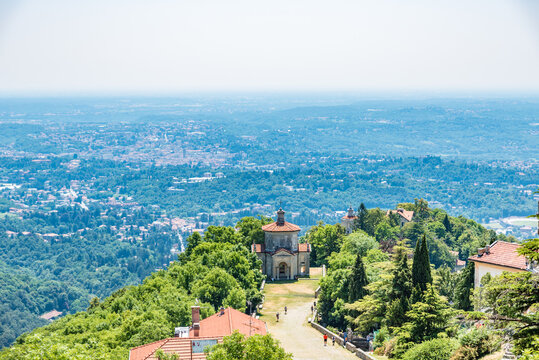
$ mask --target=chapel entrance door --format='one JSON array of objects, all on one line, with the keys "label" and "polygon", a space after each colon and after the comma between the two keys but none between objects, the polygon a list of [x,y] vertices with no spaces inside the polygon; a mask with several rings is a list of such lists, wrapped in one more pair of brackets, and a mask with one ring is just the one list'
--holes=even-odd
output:
[{"label": "chapel entrance door", "polygon": [[287,264],[283,262],[279,264],[278,278],[281,279],[286,279],[288,278],[287,273]]}]

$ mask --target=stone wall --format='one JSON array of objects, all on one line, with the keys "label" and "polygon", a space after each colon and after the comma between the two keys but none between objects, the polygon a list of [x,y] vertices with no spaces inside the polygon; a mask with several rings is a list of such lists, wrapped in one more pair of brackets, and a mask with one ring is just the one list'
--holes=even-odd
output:
[{"label": "stone wall", "polygon": [[[326,334],[328,337],[328,341],[329,343],[334,335],[336,342],[337,343],[342,346],[344,342],[343,338],[334,333],[322,326],[314,322],[311,322],[311,326],[323,334]],[[363,360],[376,360],[375,358],[361,350],[357,348],[351,343],[347,343],[345,348],[353,353],[359,358]]]}]

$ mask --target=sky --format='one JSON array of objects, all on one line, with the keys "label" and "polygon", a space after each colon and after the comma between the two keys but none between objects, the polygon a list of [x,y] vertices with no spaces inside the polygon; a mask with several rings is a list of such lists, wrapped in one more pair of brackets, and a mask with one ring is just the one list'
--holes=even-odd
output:
[{"label": "sky", "polygon": [[472,92],[476,91],[539,92],[539,1],[529,0],[267,0],[0,0],[0,94],[58,94],[163,93],[208,91],[423,91]]}]

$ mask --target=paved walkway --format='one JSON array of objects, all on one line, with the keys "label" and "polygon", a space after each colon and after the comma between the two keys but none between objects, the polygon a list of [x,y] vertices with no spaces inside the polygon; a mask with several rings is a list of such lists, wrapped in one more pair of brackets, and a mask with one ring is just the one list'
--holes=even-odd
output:
[{"label": "paved walkway", "polygon": [[[333,347],[329,338],[327,347],[323,346],[323,335],[311,327],[307,320],[311,314],[310,308],[314,300],[314,291],[318,285],[318,280],[300,280],[295,282],[275,283],[266,284],[265,293],[266,300],[263,310],[261,319],[267,322],[269,332],[280,341],[285,350],[293,354],[295,360],[357,360],[357,357],[337,344]],[[275,314],[278,310],[281,319],[276,323]],[[284,305],[288,306],[288,314],[284,315]],[[316,269],[312,269],[316,275]]]}]

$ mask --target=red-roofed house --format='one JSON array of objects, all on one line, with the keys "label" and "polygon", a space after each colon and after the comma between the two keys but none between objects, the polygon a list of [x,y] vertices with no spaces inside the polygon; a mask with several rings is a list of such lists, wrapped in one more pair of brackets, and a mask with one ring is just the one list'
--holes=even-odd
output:
[{"label": "red-roofed house", "polygon": [[341,220],[341,225],[346,229],[346,233],[349,234],[353,231],[353,224],[355,219],[357,219],[357,216],[355,216],[353,208],[350,206],[349,210],[348,208],[348,212]]},{"label": "red-roofed house", "polygon": [[165,354],[177,354],[180,360],[201,360],[206,359],[204,352],[204,347],[214,345],[222,342],[223,337],[231,335],[235,330],[247,336],[258,334],[265,335],[267,331],[265,322],[250,316],[231,308],[223,309],[217,313],[207,318],[200,321],[200,308],[197,306],[192,306],[192,326],[184,328],[177,328],[176,337],[161,340],[130,349],[129,360],[157,360],[156,353],[160,348]]},{"label": "red-roofed house", "polygon": [[512,272],[521,272],[530,270],[530,267],[526,257],[518,254],[517,250],[520,246],[520,244],[501,241],[497,241],[483,248],[479,249],[478,254],[467,259],[475,263],[475,272],[474,287],[479,287],[482,277],[488,273],[492,276],[496,276],[501,274],[505,271]]},{"label": "red-roofed house", "polygon": [[388,216],[392,213],[399,215],[399,223],[401,227],[405,225],[407,223],[413,221],[414,213],[414,211],[410,211],[400,208],[399,208],[395,210],[388,210],[386,214]]},{"label": "red-roofed house", "polygon": [[264,244],[253,244],[252,249],[262,261],[262,272],[273,279],[293,279],[299,276],[307,276],[310,272],[310,265],[309,261],[310,251],[310,244],[299,244],[298,239],[298,234],[301,229],[296,225],[285,221],[284,210],[278,209],[276,222],[262,226],[265,235]]}]

